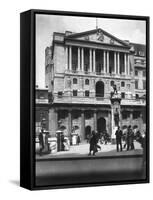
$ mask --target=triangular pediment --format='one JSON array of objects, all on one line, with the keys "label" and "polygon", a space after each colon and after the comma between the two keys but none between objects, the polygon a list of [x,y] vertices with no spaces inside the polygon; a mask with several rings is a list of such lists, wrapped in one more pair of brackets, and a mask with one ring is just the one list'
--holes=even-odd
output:
[{"label": "triangular pediment", "polygon": [[128,47],[129,45],[125,42],[119,39],[105,31],[101,29],[93,29],[95,30],[87,31],[85,32],[72,34],[66,37],[66,38],[71,39],[79,40],[84,41],[94,42],[103,44],[107,44],[112,45],[120,46],[124,47],[122,46]]}]

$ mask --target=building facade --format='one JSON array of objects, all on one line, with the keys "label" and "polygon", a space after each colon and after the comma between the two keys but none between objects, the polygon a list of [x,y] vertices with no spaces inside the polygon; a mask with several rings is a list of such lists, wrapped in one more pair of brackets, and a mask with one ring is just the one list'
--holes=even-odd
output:
[{"label": "building facade", "polygon": [[[118,93],[121,97],[120,126],[124,129],[129,125],[140,130],[140,131],[145,130],[145,107],[146,103],[145,99],[146,91],[145,85],[146,77],[146,68],[145,45],[132,44],[128,41],[121,40],[99,28],[89,31],[78,33],[74,33],[67,31],[63,33],[54,32],[52,46],[45,49],[45,83],[48,89],[48,102],[47,106],[48,112],[48,128],[52,136],[54,136],[56,131],[59,127],[63,129],[65,134],[70,137],[73,130],[77,132],[83,141],[93,130],[100,132],[106,131],[111,135],[112,133],[112,124],[114,124],[112,116],[111,98],[113,91],[113,86],[115,85]],[[40,107],[38,103],[36,107]]]}]

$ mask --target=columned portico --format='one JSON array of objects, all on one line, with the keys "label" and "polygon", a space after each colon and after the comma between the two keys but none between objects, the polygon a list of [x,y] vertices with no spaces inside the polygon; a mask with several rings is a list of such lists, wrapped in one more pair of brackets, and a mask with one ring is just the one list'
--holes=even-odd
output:
[{"label": "columned portico", "polygon": [[128,75],[130,75],[130,68],[129,57],[129,53],[127,56],[128,61],[127,59],[128,71]]},{"label": "columned portico", "polygon": [[118,74],[120,74],[120,53],[118,51],[117,56],[117,62]]},{"label": "columned portico", "polygon": [[95,55],[95,49],[93,49],[93,71],[95,74],[95,62],[96,64]]},{"label": "columned portico", "polygon": [[81,71],[84,71],[84,48],[81,48]]},{"label": "columned portico", "polygon": [[124,68],[123,73],[126,74],[126,53],[124,53]]},{"label": "columned portico", "polygon": [[68,46],[66,46],[65,49],[65,55],[66,53],[65,62],[65,70],[68,70]]},{"label": "columned portico", "polygon": [[72,48],[73,47],[69,46],[69,69],[71,72],[72,68]]},{"label": "columned portico", "polygon": [[107,51],[107,73],[109,73],[109,51]]},{"label": "columned portico", "polygon": [[106,51],[104,49],[103,54],[103,63],[104,73],[108,72],[107,71],[106,66]]},{"label": "columned portico", "polygon": [[116,52],[114,52],[114,71],[115,75],[117,71],[116,68]]},{"label": "columned portico", "polygon": [[92,49],[90,49],[89,52],[89,65],[90,69],[89,69],[91,73],[92,71]]},{"label": "columned portico", "polygon": [[78,71],[82,70],[81,69],[80,60],[80,47],[78,47]]}]

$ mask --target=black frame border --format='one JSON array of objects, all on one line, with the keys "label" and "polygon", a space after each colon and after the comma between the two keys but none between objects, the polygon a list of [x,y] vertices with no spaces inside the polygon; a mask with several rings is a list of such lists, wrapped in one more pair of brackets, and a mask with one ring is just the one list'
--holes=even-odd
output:
[{"label": "black frame border", "polygon": [[[20,186],[31,190],[52,189],[82,187],[100,186],[115,185],[146,183],[149,183],[150,178],[150,142],[149,138],[150,114],[149,106],[150,104],[149,95],[150,73],[150,64],[149,60],[150,56],[150,20],[149,16],[126,15],[116,14],[89,13],[83,12],[62,11],[48,10],[43,10],[33,9],[20,14]],[[50,186],[36,186],[35,181],[36,180],[35,173],[35,162],[36,164],[35,155],[35,144],[34,140],[35,134],[35,66],[35,49],[36,45],[35,36],[35,21],[36,14],[53,15],[64,15],[71,16],[109,18],[117,19],[138,20],[145,20],[146,22],[146,73],[146,124],[146,129],[147,135],[146,139],[147,144],[146,155],[146,180],[141,180],[117,181],[97,183],[85,183],[69,184]],[[69,160],[69,158],[63,158],[64,161]],[[92,158],[95,159],[100,159],[98,158]],[[90,159],[86,157],[85,159]]]}]

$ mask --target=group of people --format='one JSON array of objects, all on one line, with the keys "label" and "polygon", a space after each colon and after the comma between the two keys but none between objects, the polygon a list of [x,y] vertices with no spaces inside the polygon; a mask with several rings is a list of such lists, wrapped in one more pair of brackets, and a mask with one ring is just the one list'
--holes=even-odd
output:
[{"label": "group of people", "polygon": [[[115,134],[116,136],[116,142],[117,152],[120,151],[121,151],[126,148],[127,151],[132,150],[136,149],[135,148],[134,144],[134,140],[137,140],[142,146],[142,142],[139,140],[142,140],[142,136],[140,132],[139,131],[135,132],[137,133],[135,134],[133,129],[132,128],[130,124],[127,129],[124,133],[123,135],[123,132],[118,125],[118,129],[117,129]],[[122,142],[124,142],[124,144],[122,147]]]}]

